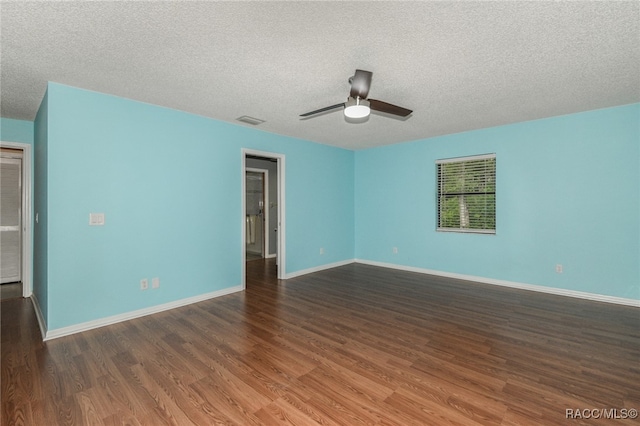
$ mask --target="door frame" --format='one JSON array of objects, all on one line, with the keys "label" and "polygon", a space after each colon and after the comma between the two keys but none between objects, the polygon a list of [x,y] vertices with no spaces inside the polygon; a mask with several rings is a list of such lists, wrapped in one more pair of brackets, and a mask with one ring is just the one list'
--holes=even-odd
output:
[{"label": "door frame", "polygon": [[247,167],[246,166],[246,159],[247,155],[257,156],[276,160],[277,168],[277,186],[278,190],[277,199],[278,224],[276,236],[277,242],[276,247],[277,279],[285,279],[286,273],[286,237],[285,194],[285,154],[257,150],[246,148],[241,148],[241,213],[240,217],[241,231],[241,285],[244,290],[246,287],[246,253],[245,249],[246,237],[246,193],[245,183]]},{"label": "door frame", "polygon": [[24,143],[3,141],[0,141],[0,147],[6,148],[19,149],[23,151],[22,166],[22,257],[21,261],[22,289],[22,296],[26,298],[31,296],[33,291],[32,277],[33,265],[32,237],[33,233],[32,208],[32,145]]},{"label": "door frame", "polygon": [[[268,258],[269,244],[269,234],[268,230],[269,226],[269,206],[268,208],[269,192],[268,186],[269,184],[269,169],[263,169],[259,168],[245,167],[245,176],[246,172],[261,173],[263,176],[263,219],[264,223],[262,225],[263,238],[262,243],[262,254],[264,258]],[[246,203],[246,197],[245,200]],[[246,215],[246,209],[245,212]],[[277,255],[277,249],[276,252]]]}]

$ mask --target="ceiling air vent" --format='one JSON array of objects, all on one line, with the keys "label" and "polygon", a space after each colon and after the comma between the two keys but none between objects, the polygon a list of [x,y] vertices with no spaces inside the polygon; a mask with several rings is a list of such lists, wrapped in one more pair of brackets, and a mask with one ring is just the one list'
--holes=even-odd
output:
[{"label": "ceiling air vent", "polygon": [[245,123],[250,124],[255,126],[265,122],[265,120],[263,120],[248,116],[244,115],[236,119],[238,121]]}]

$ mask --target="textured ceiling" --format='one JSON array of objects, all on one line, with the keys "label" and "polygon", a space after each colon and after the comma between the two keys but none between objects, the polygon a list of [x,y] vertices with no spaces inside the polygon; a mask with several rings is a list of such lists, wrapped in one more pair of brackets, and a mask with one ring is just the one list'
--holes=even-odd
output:
[{"label": "textured ceiling", "polygon": [[[359,149],[640,101],[640,3],[636,2],[173,2],[1,2],[1,26],[1,116],[33,121],[48,80],[173,108],[250,127],[235,120],[246,114],[266,121],[254,128],[351,149]],[[301,121],[299,114],[346,100],[349,90],[348,78],[358,68],[374,72],[369,96],[414,110],[410,117],[403,120],[375,114],[364,124],[347,123],[339,110]]]}]

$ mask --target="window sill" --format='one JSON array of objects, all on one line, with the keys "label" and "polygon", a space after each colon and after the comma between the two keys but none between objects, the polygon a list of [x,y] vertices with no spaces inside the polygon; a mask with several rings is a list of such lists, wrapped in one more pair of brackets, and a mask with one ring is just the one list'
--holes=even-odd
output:
[{"label": "window sill", "polygon": [[456,228],[437,228],[436,231],[439,232],[465,233],[474,234],[478,234],[495,235],[497,231],[493,230],[470,229]]}]

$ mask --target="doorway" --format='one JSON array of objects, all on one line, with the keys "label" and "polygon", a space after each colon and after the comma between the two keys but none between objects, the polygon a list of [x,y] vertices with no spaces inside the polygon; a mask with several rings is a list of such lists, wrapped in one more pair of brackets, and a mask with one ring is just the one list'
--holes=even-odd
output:
[{"label": "doorway", "polygon": [[255,259],[262,259],[276,265],[278,279],[284,279],[285,273],[286,252],[285,243],[285,211],[284,207],[285,193],[285,157],[281,154],[246,149],[242,149],[242,251],[242,286],[246,289],[246,262]]},{"label": "doorway", "polygon": [[0,181],[2,198],[0,202],[0,237],[2,241],[0,248],[0,299],[16,297],[30,297],[32,292],[31,281],[31,266],[32,262],[31,241],[31,146],[24,143],[0,142]]}]

